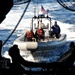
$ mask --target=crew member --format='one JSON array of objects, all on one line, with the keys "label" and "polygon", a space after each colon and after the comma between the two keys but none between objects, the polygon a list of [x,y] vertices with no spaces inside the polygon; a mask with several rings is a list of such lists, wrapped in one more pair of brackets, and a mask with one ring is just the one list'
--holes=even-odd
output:
[{"label": "crew member", "polygon": [[28,41],[32,41],[32,39],[34,36],[34,34],[32,30],[29,31],[28,29],[27,32],[26,32],[24,41],[27,40]]},{"label": "crew member", "polygon": [[53,31],[51,32],[51,36],[55,35],[57,39],[58,38],[60,37],[60,28],[56,21],[55,22],[54,26],[52,26]]},{"label": "crew member", "polygon": [[40,29],[38,28],[35,33],[36,42],[37,41],[43,39],[44,41],[44,32],[43,28]]},{"label": "crew member", "polygon": [[44,28],[45,26],[43,22],[42,21],[41,19],[39,22],[40,28]]}]

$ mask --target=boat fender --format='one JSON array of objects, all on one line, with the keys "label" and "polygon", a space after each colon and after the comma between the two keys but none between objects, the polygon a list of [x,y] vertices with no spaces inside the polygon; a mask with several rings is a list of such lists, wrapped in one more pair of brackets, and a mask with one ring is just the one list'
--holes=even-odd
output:
[{"label": "boat fender", "polygon": [[38,43],[36,42],[27,42],[26,44],[26,48],[29,49],[37,49],[38,47]]}]

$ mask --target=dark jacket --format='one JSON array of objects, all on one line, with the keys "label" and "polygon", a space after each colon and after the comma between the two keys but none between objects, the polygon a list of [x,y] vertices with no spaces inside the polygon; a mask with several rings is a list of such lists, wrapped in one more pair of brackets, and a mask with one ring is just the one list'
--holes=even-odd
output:
[{"label": "dark jacket", "polygon": [[60,27],[57,25],[53,25],[55,26],[52,26],[53,31],[55,34],[59,34],[60,32]]}]

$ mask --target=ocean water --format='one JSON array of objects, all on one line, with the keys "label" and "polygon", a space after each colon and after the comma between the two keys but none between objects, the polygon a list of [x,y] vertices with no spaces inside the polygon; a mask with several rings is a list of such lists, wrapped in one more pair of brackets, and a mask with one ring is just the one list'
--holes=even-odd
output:
[{"label": "ocean water", "polygon": [[[42,4],[46,11],[48,8],[49,12],[48,14],[51,16],[52,20],[54,20],[58,21],[58,23],[61,29],[61,33],[65,33],[67,36],[66,44],[62,47],[54,49],[55,50],[52,50],[45,52],[42,54],[40,52],[40,55],[38,55],[39,53],[37,52],[33,54],[36,55],[36,53],[39,57],[38,58],[39,61],[41,59],[43,61],[48,61],[50,62],[55,61],[69,49],[69,45],[71,41],[74,41],[75,43],[75,12],[74,12],[67,10],[61,6],[59,4],[56,0],[47,0],[41,1],[43,0],[38,0],[38,2],[35,1],[37,0],[32,0],[32,1],[29,6],[27,10],[20,23],[15,31],[5,44],[3,46],[2,51],[2,55],[4,55],[9,49],[13,44],[14,40],[20,36],[20,35],[24,33],[27,28],[30,28],[30,25],[31,19],[34,15],[34,8],[32,8],[36,6],[37,11],[38,13],[36,14],[40,13],[40,9]],[[14,5],[10,11],[7,15],[5,19],[0,25],[0,41],[1,39],[4,43],[5,41],[11,33],[17,24],[25,8],[26,4],[22,4],[20,5]],[[26,58],[30,57],[29,56],[28,52],[26,52]],[[42,57],[40,56],[42,55]]]}]

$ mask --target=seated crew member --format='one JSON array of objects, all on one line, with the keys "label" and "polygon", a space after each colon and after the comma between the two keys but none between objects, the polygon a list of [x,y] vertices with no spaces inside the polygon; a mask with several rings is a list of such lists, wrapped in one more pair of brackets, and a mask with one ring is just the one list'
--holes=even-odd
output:
[{"label": "seated crew member", "polygon": [[51,38],[55,33],[56,38],[59,38],[60,36],[60,27],[58,26],[56,20],[54,26],[50,27],[54,30],[51,32]]},{"label": "seated crew member", "polygon": [[40,29],[38,28],[35,33],[36,42],[37,41],[43,39],[44,41],[44,32],[43,28]]},{"label": "seated crew member", "polygon": [[34,34],[32,30],[27,30],[27,32],[26,32],[24,41],[27,40],[28,41],[32,41],[32,39],[34,36]]}]

